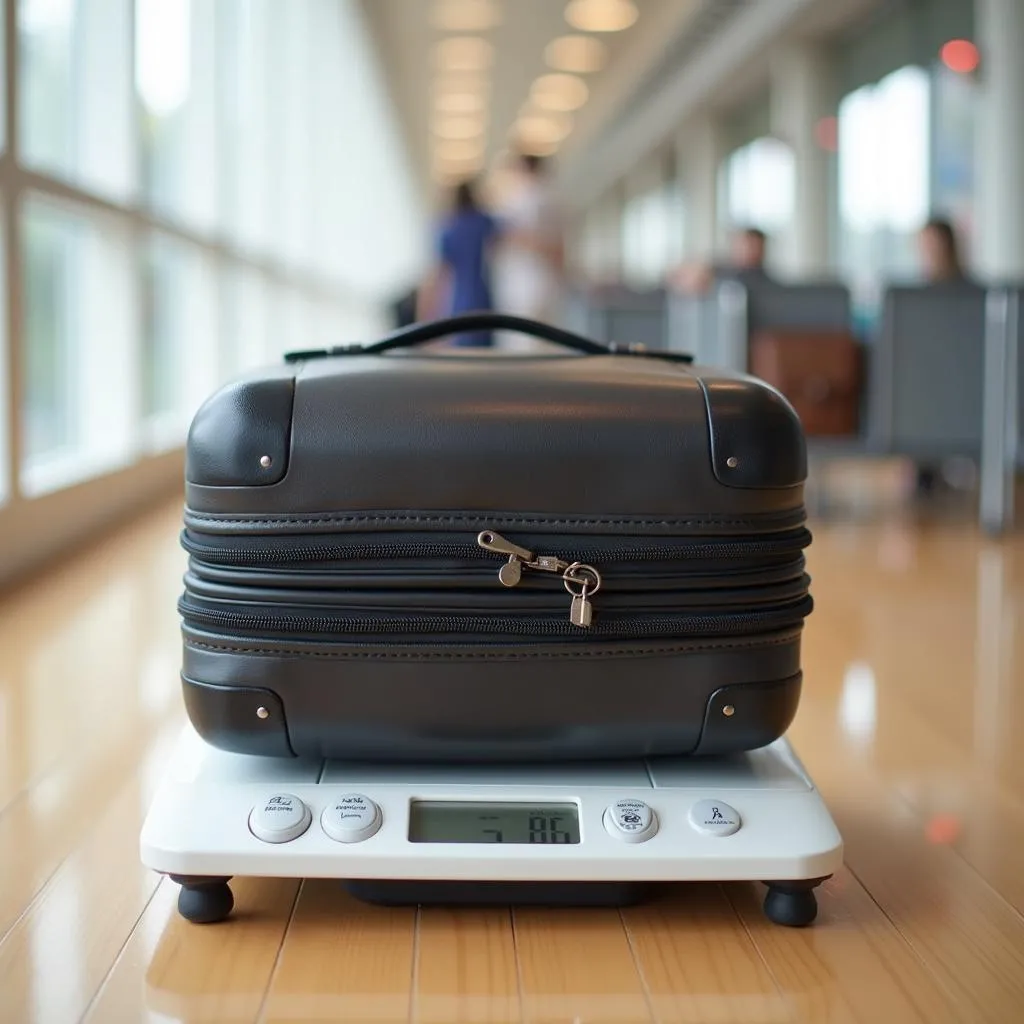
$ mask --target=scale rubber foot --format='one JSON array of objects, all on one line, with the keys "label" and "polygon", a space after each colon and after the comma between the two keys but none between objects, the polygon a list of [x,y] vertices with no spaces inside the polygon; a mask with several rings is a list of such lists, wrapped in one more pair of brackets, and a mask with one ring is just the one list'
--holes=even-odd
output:
[{"label": "scale rubber foot", "polygon": [[807,927],[817,918],[817,900],[813,890],[823,880],[814,880],[806,882],[790,882],[768,883],[768,890],[765,896],[763,906],[765,915],[772,923],[787,927]]},{"label": "scale rubber foot", "polygon": [[210,924],[220,922],[228,918],[233,910],[234,901],[228,878],[204,878],[171,876],[173,880],[181,885],[177,906],[182,917],[192,923],[199,924]]}]

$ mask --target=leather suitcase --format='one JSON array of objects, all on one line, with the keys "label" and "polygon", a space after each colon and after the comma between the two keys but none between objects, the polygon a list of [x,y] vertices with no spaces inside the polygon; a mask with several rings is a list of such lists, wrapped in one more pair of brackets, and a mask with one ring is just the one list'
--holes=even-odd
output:
[{"label": "leather suitcase", "polygon": [[[764,746],[785,733],[796,711],[801,687],[800,635],[812,605],[805,563],[805,443],[798,417],[777,391],[751,377],[693,365],[688,356],[605,346],[550,326],[501,315],[477,314],[405,328],[375,344],[288,355],[279,367],[231,383],[209,398],[194,417],[187,442],[183,544],[189,559],[181,600],[184,698],[190,718],[206,741],[224,750],[277,757],[326,757],[368,761],[518,762],[725,754]],[[423,350],[420,346],[474,328],[521,331],[554,343],[549,354]]]},{"label": "leather suitcase", "polygon": [[768,330],[755,333],[751,339],[749,368],[752,374],[777,388],[792,404],[801,421],[805,436],[854,436],[858,433],[863,382],[863,362],[861,346],[855,337],[844,331]]}]

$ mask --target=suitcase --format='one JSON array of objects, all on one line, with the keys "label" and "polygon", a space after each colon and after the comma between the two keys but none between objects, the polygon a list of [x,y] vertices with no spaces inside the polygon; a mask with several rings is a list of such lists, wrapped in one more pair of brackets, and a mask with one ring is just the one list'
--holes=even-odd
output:
[{"label": "suitcase", "polygon": [[750,373],[775,387],[790,401],[799,417],[806,437],[852,437],[859,433],[863,378],[862,346],[850,332],[829,330],[765,330],[755,333],[750,342]]},{"label": "suitcase", "polygon": [[[182,681],[187,712],[198,733],[217,748],[247,754],[389,762],[530,762],[728,754],[766,746],[784,733],[796,713],[801,687],[800,635],[812,605],[804,555],[810,540],[803,501],[807,450],[798,417],[779,392],[749,376],[693,365],[690,356],[603,345],[549,325],[498,314],[474,314],[404,328],[374,344],[289,354],[278,367],[230,383],[208,399],[193,418],[187,441],[183,545],[189,556],[180,606],[183,646]],[[419,346],[475,329],[517,331],[548,341],[550,352],[440,351]]]}]

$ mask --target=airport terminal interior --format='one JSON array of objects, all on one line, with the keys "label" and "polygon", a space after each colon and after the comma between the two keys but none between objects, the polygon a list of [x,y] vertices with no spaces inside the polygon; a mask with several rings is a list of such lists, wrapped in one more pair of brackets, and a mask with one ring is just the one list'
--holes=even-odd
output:
[{"label": "airport terminal interior", "polygon": [[[1019,512],[1024,453],[1024,0],[2,0],[0,66],[0,1023],[337,1022],[656,1024],[1017,1024],[1024,1019],[1024,551]],[[182,543],[190,430],[205,402],[234,381],[284,373],[287,354],[369,343],[426,322],[479,311],[540,321],[684,377],[693,363],[763,382],[791,408],[806,441],[806,567],[814,606],[801,630],[799,703],[783,737],[842,839],[841,856],[816,888],[817,917],[790,928],[765,915],[765,877],[715,875],[717,853],[761,842],[756,802],[736,835],[684,838],[704,858],[701,877],[664,878],[640,901],[594,906],[503,900],[373,903],[333,878],[274,870],[290,845],[263,843],[232,871],[233,912],[216,923],[190,921],[179,902],[187,870],[147,863],[139,837],[191,721],[183,687],[182,586],[190,558]],[[450,365],[543,364],[553,346],[495,318],[420,350],[370,358]],[[459,397],[465,415],[557,417],[541,386],[497,409]],[[427,425],[403,457],[419,464],[392,491],[426,478],[448,427]],[[576,577],[573,623],[591,594],[597,618],[615,595]],[[600,823],[561,862],[589,872]],[[611,874],[655,848],[658,837],[608,854]],[[481,847],[451,856],[464,872],[495,861]],[[769,832],[796,843],[802,823],[776,819]],[[701,445],[682,436],[667,480]],[[429,854],[407,842],[399,858],[410,872]],[[516,686],[484,665],[474,686]],[[181,797],[177,820],[190,837],[189,797]],[[655,411],[623,405],[621,416],[636,422]],[[231,443],[205,423],[203,444]],[[508,857],[538,871],[531,850]],[[602,453],[575,439],[598,470]],[[764,427],[764,449],[787,442]]]}]

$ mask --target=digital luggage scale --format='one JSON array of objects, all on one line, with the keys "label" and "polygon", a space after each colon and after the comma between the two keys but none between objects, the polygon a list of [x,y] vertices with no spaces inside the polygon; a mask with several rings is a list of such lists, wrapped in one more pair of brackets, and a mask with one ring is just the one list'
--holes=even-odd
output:
[{"label": "digital luggage scale", "polygon": [[802,927],[816,917],[815,887],[838,870],[842,862],[842,839],[822,799],[785,737],[762,749],[726,758],[678,758],[548,765],[397,765],[279,759],[228,753],[209,746],[187,726],[148,812],[140,837],[142,863],[180,884],[178,910],[190,922],[211,923],[229,917],[234,903],[228,883],[235,876],[339,879],[360,899],[385,904],[446,904],[621,905],[640,901],[658,883],[750,880],[767,884],[764,912],[774,923]]}]

